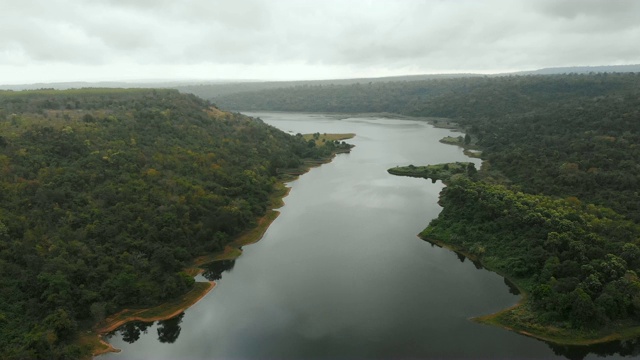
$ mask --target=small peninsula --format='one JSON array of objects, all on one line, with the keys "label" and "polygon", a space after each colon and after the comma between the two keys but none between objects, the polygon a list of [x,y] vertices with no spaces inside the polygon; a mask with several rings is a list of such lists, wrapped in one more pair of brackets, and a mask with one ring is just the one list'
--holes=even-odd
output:
[{"label": "small peninsula", "polygon": [[397,167],[386,170],[391,174],[399,176],[404,176],[431,179],[434,183],[439,180],[445,183],[458,176],[475,177],[477,171],[474,164],[470,162],[457,162],[453,163],[438,164],[423,166],[417,166],[411,165],[403,167]]}]

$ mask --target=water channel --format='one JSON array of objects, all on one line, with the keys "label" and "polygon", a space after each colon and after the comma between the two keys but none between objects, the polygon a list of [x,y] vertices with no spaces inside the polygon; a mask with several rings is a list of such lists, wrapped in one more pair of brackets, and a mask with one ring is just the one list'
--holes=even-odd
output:
[{"label": "water channel", "polygon": [[315,114],[271,113],[248,113],[282,130],[293,133],[357,133],[349,142],[357,146],[350,153],[338,155],[333,162],[314,169],[289,184],[292,188],[279,217],[271,226],[261,241],[244,249],[244,254],[234,263],[217,264],[208,273],[223,272],[216,288],[202,300],[177,318],[153,324],[131,323],[117,332],[108,340],[123,353],[103,355],[99,359],[258,359],[445,358],[596,358],[598,354],[635,351],[636,343],[612,344],[589,348],[558,347],[501,329],[471,322],[470,317],[491,313],[516,303],[518,298],[500,276],[479,268],[467,259],[418,239],[416,235],[439,213],[438,196],[443,184],[424,180],[389,175],[385,170],[396,165],[420,165],[457,161],[474,161],[463,155],[461,148],[437,142],[443,137],[458,134],[446,129],[439,129],[420,121],[371,117],[345,117]]}]

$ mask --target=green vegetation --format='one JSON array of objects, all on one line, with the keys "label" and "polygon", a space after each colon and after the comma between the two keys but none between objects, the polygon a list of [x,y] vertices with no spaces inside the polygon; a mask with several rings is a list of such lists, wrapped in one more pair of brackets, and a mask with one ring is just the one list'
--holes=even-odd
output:
[{"label": "green vegetation", "polygon": [[325,134],[316,133],[312,134],[304,134],[303,138],[307,141],[314,139],[316,146],[321,146],[328,141],[329,142],[334,142],[338,148],[341,146],[347,149],[351,149],[351,145],[345,144],[344,142],[340,143],[339,141],[353,138],[356,135],[352,133],[340,134]]},{"label": "green vegetation", "polygon": [[195,257],[223,251],[232,240],[257,224],[257,219],[265,215],[274,195],[281,192],[279,181],[283,169],[304,168],[305,163],[326,161],[338,148],[333,141],[319,146],[298,136],[291,136],[258,120],[218,110],[206,101],[171,90],[82,89],[65,91],[42,90],[18,92],[0,91],[0,305],[0,357],[8,359],[41,359],[87,357],[95,341],[77,337],[102,320],[126,307],[132,309],[148,308],[180,298],[195,286],[193,278],[186,272]]},{"label": "green vegetation", "polygon": [[469,162],[454,162],[456,163],[451,163],[423,166],[417,166],[411,165],[404,167],[396,167],[387,170],[391,174],[401,176],[417,177],[421,178],[430,179],[434,182],[440,180],[447,183],[455,179],[461,175],[465,177],[475,178],[477,171],[474,164]]},{"label": "green vegetation", "polygon": [[640,280],[637,275],[640,268],[640,226],[607,208],[582,203],[576,198],[557,199],[548,196],[527,194],[504,187],[458,177],[451,180],[441,194],[440,203],[443,207],[442,213],[419,235],[424,239],[435,239],[470,253],[490,269],[505,275],[528,295],[525,305],[503,312],[498,320],[503,325],[552,340],[572,343],[601,337],[621,324],[640,325]]},{"label": "green vegetation", "polygon": [[464,138],[461,136],[456,137],[448,136],[440,140],[440,142],[447,144],[454,145],[464,146]]}]

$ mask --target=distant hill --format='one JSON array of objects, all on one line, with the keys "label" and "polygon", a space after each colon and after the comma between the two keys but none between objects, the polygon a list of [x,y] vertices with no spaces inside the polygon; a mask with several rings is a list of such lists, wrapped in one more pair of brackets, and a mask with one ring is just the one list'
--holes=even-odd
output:
[{"label": "distant hill", "polygon": [[258,82],[260,81],[253,82],[217,84],[208,83],[202,84],[195,84],[172,87],[182,92],[194,94],[205,99],[210,99],[231,94],[283,88],[290,88],[304,86],[329,86],[333,85],[337,86],[359,84],[368,84],[389,82],[418,81],[436,79],[445,79],[484,76],[480,74],[463,73],[459,74],[434,74],[412,75],[370,78],[337,79],[323,80],[280,81]]},{"label": "distant hill", "polygon": [[205,84],[196,84],[171,87],[187,93],[191,93],[202,98],[215,101],[216,98],[224,97],[228,95],[274,89],[293,88],[308,86],[339,86],[359,84],[376,84],[394,82],[412,82],[441,79],[448,79],[480,77],[493,77],[511,75],[545,75],[579,73],[630,72],[640,72],[640,64],[636,65],[626,65],[567,67],[545,68],[537,70],[495,74],[490,75],[471,73],[449,74],[433,74],[398,76],[371,78],[295,81],[257,82],[231,83]]},{"label": "distant hill", "polygon": [[632,65],[616,65],[594,66],[585,66],[563,67],[559,67],[545,68],[536,70],[516,72],[512,74],[519,75],[541,75],[564,74],[577,73],[575,74],[586,73],[612,73],[616,72],[620,73],[633,72],[640,72],[640,64],[636,64]]},{"label": "distant hill", "polygon": [[230,83],[240,83],[236,80],[202,81],[191,80],[173,81],[167,81],[159,80],[157,81],[146,81],[142,82],[134,81],[114,81],[92,82],[84,82],[80,81],[74,82],[64,82],[42,83],[7,85],[0,85],[0,90],[10,90],[15,91],[49,89],[62,90],[88,88],[174,88],[182,86],[192,85],[195,83],[201,83],[209,85],[218,85]]},{"label": "distant hill", "polygon": [[307,86],[316,86],[366,84],[371,84],[391,82],[408,82],[441,79],[447,79],[477,77],[490,77],[510,75],[545,75],[579,73],[589,73],[640,72],[640,64],[630,65],[578,66],[570,67],[557,67],[507,73],[491,74],[464,73],[411,75],[365,78],[317,80],[281,81],[237,80],[190,80],[168,81],[164,80],[137,82],[116,81],[98,82],[65,82],[7,85],[0,85],[0,90],[11,90],[18,91],[22,90],[55,89],[60,90],[86,88],[167,88],[176,89],[185,93],[190,93],[205,99],[213,99],[232,94],[274,89]]}]

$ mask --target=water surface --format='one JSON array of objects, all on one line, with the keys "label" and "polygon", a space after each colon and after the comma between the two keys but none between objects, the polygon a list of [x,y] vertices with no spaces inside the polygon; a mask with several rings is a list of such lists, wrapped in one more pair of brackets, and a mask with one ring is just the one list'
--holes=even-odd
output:
[{"label": "water surface", "polygon": [[[238,261],[214,265],[206,274],[212,278],[221,278],[212,292],[178,318],[154,324],[130,324],[111,338],[110,342],[124,352],[106,355],[103,359],[179,359],[387,358],[548,358],[562,354],[571,358],[582,358],[591,351],[602,353],[621,351],[619,346],[597,349],[587,348],[551,347],[543,342],[497,328],[470,322],[470,317],[491,313],[516,303],[518,298],[500,276],[479,268],[461,256],[418,239],[416,235],[439,213],[438,195],[443,185],[420,179],[391,176],[385,170],[396,165],[420,165],[457,161],[480,161],[467,158],[458,147],[438,143],[439,138],[460,135],[419,121],[365,117],[343,118],[319,114],[250,113],[279,128],[292,133],[356,133],[357,137],[348,141],[356,145],[351,153],[338,155],[333,162],[314,169],[289,185],[293,187],[279,216],[259,243],[247,247]],[[633,351],[636,343],[625,343]]]}]

